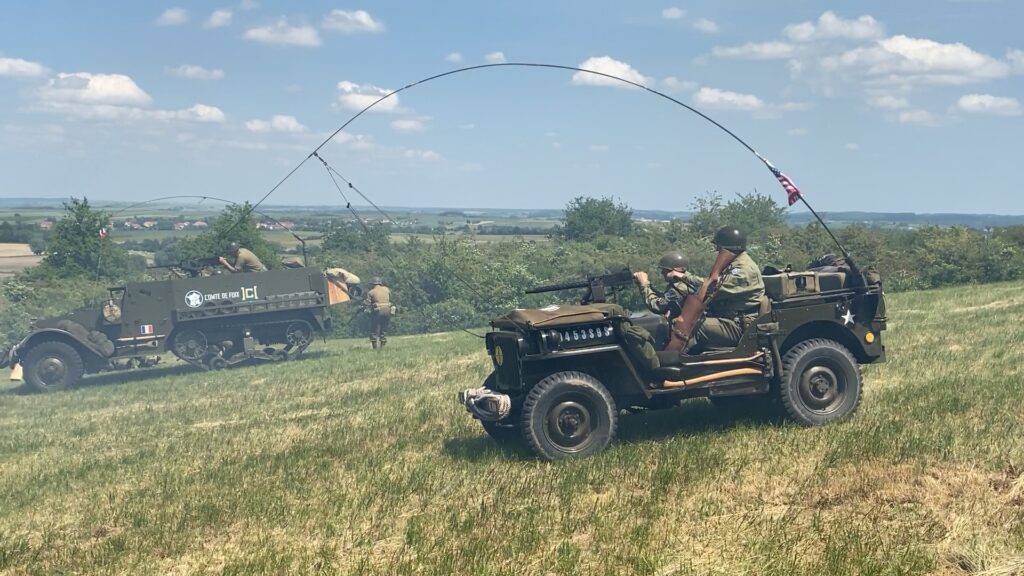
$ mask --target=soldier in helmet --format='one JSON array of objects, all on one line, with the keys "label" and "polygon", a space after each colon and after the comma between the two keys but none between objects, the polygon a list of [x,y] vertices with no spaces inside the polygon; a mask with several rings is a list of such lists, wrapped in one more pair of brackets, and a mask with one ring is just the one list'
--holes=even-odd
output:
[{"label": "soldier in helmet", "polygon": [[725,226],[717,231],[712,241],[718,251],[726,250],[738,254],[724,273],[725,280],[707,306],[707,316],[694,335],[696,345],[690,350],[690,354],[712,348],[731,348],[737,346],[745,327],[758,315],[762,300],[765,296],[765,288],[760,269],[747,252],[747,238],[745,233],[733,226]]},{"label": "soldier in helmet", "polygon": [[251,251],[242,247],[236,242],[231,242],[228,249],[229,253],[234,260],[232,264],[224,256],[219,257],[220,263],[228,269],[231,273],[246,272],[259,272],[266,271],[266,268],[256,255]]},{"label": "soldier in helmet", "polygon": [[371,288],[368,292],[363,302],[369,312],[371,325],[370,342],[373,349],[382,349],[387,343],[386,334],[394,308],[390,301],[390,289],[385,285],[380,277],[374,277],[371,281]]},{"label": "soldier in helmet", "polygon": [[683,253],[676,251],[664,253],[659,261],[660,271],[664,280],[668,285],[664,293],[659,294],[652,289],[647,273],[642,271],[634,273],[634,279],[647,306],[653,313],[664,314],[669,312],[671,301],[681,302],[686,295],[693,293],[700,288],[703,280],[688,271],[688,259]]}]

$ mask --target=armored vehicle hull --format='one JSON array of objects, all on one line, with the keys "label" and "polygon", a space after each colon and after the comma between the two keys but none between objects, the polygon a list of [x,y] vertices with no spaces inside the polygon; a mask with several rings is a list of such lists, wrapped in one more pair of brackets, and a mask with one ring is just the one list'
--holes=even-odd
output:
[{"label": "armored vehicle hull", "polygon": [[32,331],[7,354],[5,362],[22,369],[25,381],[40,392],[73,387],[83,375],[113,368],[151,364],[155,355],[169,352],[188,363],[208,369],[218,369],[250,359],[285,360],[299,356],[320,332],[330,329],[329,304],[348,299],[348,285],[337,286],[319,269],[302,267],[254,273],[225,274],[133,283],[110,289],[110,298],[100,306],[83,308],[66,315],[35,322]]}]

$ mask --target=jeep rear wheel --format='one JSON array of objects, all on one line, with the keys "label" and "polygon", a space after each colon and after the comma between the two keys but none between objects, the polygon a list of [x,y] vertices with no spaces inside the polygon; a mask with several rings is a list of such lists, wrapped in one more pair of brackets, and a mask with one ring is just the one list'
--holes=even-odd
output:
[{"label": "jeep rear wheel", "polygon": [[31,348],[26,356],[23,364],[25,381],[38,392],[49,392],[69,389],[77,384],[84,372],[83,361],[80,354],[71,346],[61,341],[46,341]]},{"label": "jeep rear wheel", "polygon": [[595,378],[581,372],[559,372],[545,378],[533,387],[524,401],[520,420],[524,436],[531,449],[540,457],[550,461],[592,455],[605,449],[613,439],[617,424],[617,412],[615,403],[607,389]]},{"label": "jeep rear wheel", "polygon": [[860,403],[862,390],[858,364],[848,349],[833,340],[821,339],[812,339],[797,344],[783,355],[783,370],[778,391],[789,418],[804,426],[817,426],[847,419],[853,415]]}]

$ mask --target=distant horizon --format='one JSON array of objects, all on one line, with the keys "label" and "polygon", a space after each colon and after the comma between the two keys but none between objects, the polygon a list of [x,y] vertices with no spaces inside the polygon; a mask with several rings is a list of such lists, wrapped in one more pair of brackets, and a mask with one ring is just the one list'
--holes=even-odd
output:
[{"label": "distant horizon", "polygon": [[[901,215],[921,217],[962,216],[1002,218],[1024,218],[1024,214],[980,212],[921,212],[870,210],[817,210],[820,215],[854,215],[858,214],[884,216],[891,215],[896,216]],[[382,210],[407,211],[516,212],[560,212],[565,207],[517,207],[445,206],[385,205],[377,204]],[[28,204],[19,206],[18,202],[30,202],[56,204],[77,196],[49,196],[0,198],[0,208],[8,210],[38,207]],[[307,204],[267,202],[259,206],[265,209],[280,208],[284,209],[293,208],[311,209],[320,208],[335,208],[346,211],[346,204],[317,203]],[[694,210],[677,210],[641,208],[635,207],[620,198],[615,198],[626,204],[635,213],[660,213],[674,215],[691,215]],[[97,207],[130,205],[139,203],[134,201],[88,198],[89,202]],[[148,205],[181,208],[197,208],[199,200],[194,204],[182,203],[169,200],[148,203]],[[813,215],[809,210],[786,210],[785,218],[805,217],[813,219]],[[374,207],[368,204],[351,203],[353,207],[361,211],[375,211]],[[238,204],[243,204],[245,200],[240,202],[232,201]],[[212,196],[205,197],[214,200]],[[199,197],[204,195],[194,194]]]}]

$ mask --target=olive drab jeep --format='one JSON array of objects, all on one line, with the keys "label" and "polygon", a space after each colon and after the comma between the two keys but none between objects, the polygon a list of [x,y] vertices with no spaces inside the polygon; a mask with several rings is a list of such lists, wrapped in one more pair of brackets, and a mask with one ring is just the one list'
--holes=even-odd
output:
[{"label": "olive drab jeep", "polygon": [[261,272],[199,276],[197,267],[185,267],[193,276],[146,282],[133,282],[109,289],[109,297],[100,305],[82,308],[64,316],[35,321],[30,332],[0,359],[0,366],[11,365],[13,380],[19,373],[31,389],[42,392],[67,389],[76,385],[83,375],[113,369],[152,365],[158,354],[170,352],[182,360],[203,369],[217,370],[248,360],[280,361],[298,358],[317,335],[330,327],[329,305],[360,297],[363,292],[356,279],[338,277],[315,268],[295,267]]},{"label": "olive drab jeep", "polygon": [[855,269],[844,272],[807,272],[764,275],[767,295],[755,320],[747,323],[737,347],[691,355],[663,351],[670,338],[670,323],[664,316],[646,313],[630,314],[617,305],[593,301],[588,291],[588,305],[556,305],[534,310],[516,310],[493,321],[485,343],[494,368],[481,387],[459,393],[459,401],[495,440],[524,442],[540,458],[551,460],[590,455],[604,450],[615,436],[620,410],[670,408],[687,398],[707,397],[718,405],[741,399],[779,400],[789,418],[804,426],[817,426],[851,418],[861,401],[862,386],[859,365],[885,361],[885,350],[881,336],[886,327],[885,297],[876,273],[863,274]]}]

